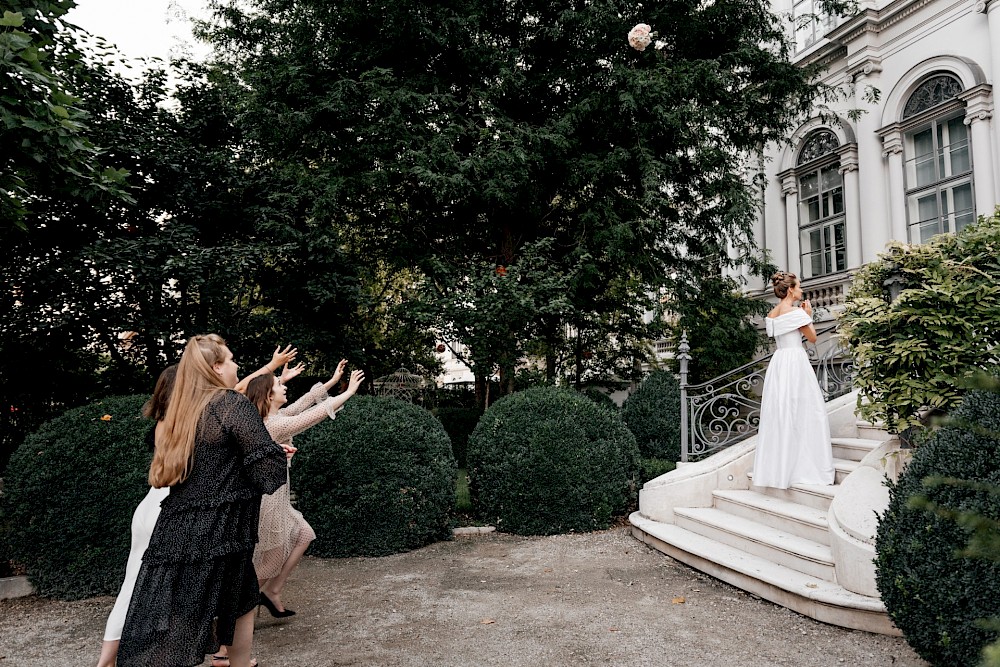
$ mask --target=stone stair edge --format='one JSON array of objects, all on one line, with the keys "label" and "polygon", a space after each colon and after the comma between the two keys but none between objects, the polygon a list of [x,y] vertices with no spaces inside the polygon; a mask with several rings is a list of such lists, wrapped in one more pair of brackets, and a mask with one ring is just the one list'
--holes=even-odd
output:
[{"label": "stone stair edge", "polygon": [[734,490],[718,489],[713,492],[714,497],[721,498],[729,502],[740,504],[755,510],[824,529],[828,528],[827,511],[767,495],[751,490]]},{"label": "stone stair edge", "polygon": [[834,567],[835,563],[832,550],[829,546],[814,541],[755,521],[727,513],[715,508],[675,508],[675,514],[705,525],[728,533],[741,539],[757,543],[770,548],[813,563]]},{"label": "stone stair edge", "polygon": [[[885,607],[881,600],[848,591],[836,583],[817,578],[771,562],[764,558],[747,554],[736,549],[674,525],[656,522],[646,518],[635,512],[630,517],[631,524],[639,530],[679,549],[790,593],[823,604],[866,612],[885,613]],[[731,556],[722,559],[718,556]]]}]

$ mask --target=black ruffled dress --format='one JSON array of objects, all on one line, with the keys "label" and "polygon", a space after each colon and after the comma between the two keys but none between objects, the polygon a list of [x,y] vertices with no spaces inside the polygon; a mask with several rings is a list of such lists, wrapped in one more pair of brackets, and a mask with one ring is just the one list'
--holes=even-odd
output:
[{"label": "black ruffled dress", "polygon": [[285,452],[271,439],[256,408],[243,395],[228,390],[206,408],[198,428],[190,476],[182,483],[174,486],[164,502],[141,567],[125,622],[117,661],[118,667],[189,667],[203,663],[205,654],[217,651],[221,644],[232,645],[236,619],[257,607],[259,592],[252,559],[257,536],[261,496],[275,491],[287,480]]}]

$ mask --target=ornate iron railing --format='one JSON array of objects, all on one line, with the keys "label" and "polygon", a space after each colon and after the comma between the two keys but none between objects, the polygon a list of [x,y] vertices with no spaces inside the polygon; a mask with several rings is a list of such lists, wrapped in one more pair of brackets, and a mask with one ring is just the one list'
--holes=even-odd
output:
[{"label": "ornate iron railing", "polygon": [[[687,379],[691,357],[686,335],[682,337],[677,353],[680,369],[681,407],[681,461],[686,462],[702,458],[754,435],[759,427],[761,394],[767,366],[774,352],[703,383],[688,385]],[[854,365],[849,352],[842,344],[835,325],[817,331],[818,343],[807,348],[822,393],[827,401],[851,391]]]}]

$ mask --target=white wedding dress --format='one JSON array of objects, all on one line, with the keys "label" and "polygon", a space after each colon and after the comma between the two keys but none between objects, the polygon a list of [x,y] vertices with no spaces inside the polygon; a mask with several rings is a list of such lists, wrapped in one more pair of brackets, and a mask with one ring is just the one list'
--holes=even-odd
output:
[{"label": "white wedding dress", "polygon": [[799,307],[775,318],[765,318],[766,333],[775,339],[777,348],[769,364],[764,381],[757,444],[753,469],[753,485],[783,489],[795,484],[831,485],[835,480],[829,424],[823,399],[816,377],[804,348],[799,328],[812,322],[811,317]]}]

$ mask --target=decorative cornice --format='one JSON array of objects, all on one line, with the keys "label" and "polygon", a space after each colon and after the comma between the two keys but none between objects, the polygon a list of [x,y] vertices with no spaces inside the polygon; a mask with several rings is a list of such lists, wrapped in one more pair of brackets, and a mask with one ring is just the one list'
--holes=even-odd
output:
[{"label": "decorative cornice", "polygon": [[877,133],[882,137],[883,147],[882,155],[884,159],[892,155],[902,153],[903,149],[903,138],[900,124],[895,123],[882,129]]},{"label": "decorative cornice", "polygon": [[838,170],[841,175],[851,171],[857,171],[859,168],[858,145],[855,143],[841,146],[835,151],[839,154],[840,160],[840,166]]},{"label": "decorative cornice", "polygon": [[881,59],[876,57],[870,57],[858,63],[848,67],[848,78],[853,81],[860,76],[869,76],[876,75],[882,71]]},{"label": "decorative cornice", "polygon": [[[896,0],[879,10],[868,8],[826,33],[826,37],[832,41],[842,44],[846,44],[857,39],[866,33],[873,33],[877,34],[898,23],[936,0]],[[980,0],[987,5],[991,3],[996,4],[999,0]]]},{"label": "decorative cornice", "polygon": [[971,125],[976,122],[990,119],[993,115],[994,108],[992,90],[992,86],[988,84],[981,84],[957,94],[958,98],[966,102],[966,114],[964,122],[967,125]]},{"label": "decorative cornice", "polygon": [[797,178],[793,170],[789,170],[789,172],[783,172],[783,174],[778,176],[781,178],[781,188],[782,194],[786,197],[797,195],[798,187]]}]

